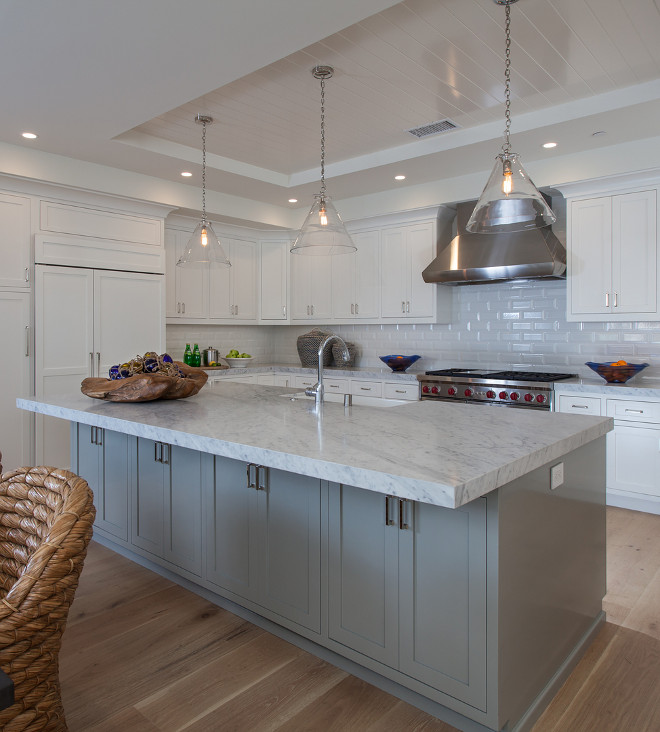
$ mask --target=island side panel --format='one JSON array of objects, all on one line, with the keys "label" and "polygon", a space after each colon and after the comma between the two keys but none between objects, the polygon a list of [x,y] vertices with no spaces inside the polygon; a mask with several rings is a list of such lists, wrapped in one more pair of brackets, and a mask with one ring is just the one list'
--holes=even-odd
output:
[{"label": "island side panel", "polygon": [[[602,437],[581,447],[498,490],[499,596],[499,725],[520,719],[562,665],[602,619],[602,600],[606,591],[605,438]],[[551,489],[551,468],[563,462],[564,484]]]}]

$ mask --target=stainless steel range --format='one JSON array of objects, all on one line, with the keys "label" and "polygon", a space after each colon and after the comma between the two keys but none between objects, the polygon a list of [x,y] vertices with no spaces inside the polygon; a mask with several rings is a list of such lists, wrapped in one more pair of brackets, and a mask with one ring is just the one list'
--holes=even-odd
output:
[{"label": "stainless steel range", "polygon": [[485,369],[463,369],[455,368],[427,372],[417,377],[420,382],[422,399],[492,404],[504,406],[550,410],[553,405],[553,382],[574,377],[576,374],[517,371],[497,371]]}]

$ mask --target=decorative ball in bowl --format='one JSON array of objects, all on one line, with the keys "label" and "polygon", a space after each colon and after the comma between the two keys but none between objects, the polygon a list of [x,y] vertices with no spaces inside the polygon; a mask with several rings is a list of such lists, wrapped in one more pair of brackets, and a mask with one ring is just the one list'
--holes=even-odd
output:
[{"label": "decorative ball in bowl", "polygon": [[248,367],[253,360],[253,357],[225,357],[225,359],[231,368],[244,367]]},{"label": "decorative ball in bowl", "polygon": [[600,363],[590,362],[586,362],[586,365],[605,379],[607,383],[625,383],[630,379],[649,365],[648,363],[634,364],[622,360],[615,362]]},{"label": "decorative ball in bowl", "polygon": [[395,354],[393,355],[381,356],[380,359],[382,361],[395,372],[403,372],[419,359],[420,355],[401,355]]}]

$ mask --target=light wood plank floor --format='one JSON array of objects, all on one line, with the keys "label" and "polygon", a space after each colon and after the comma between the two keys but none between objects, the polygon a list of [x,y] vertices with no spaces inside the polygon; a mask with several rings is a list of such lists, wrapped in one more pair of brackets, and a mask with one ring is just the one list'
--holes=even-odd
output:
[{"label": "light wood plank floor", "polygon": [[[422,732],[453,732],[454,728],[328,664],[108,550],[92,542],[63,642],[60,677],[70,732],[267,732]],[[658,732],[660,728],[660,516],[608,508],[608,593],[604,604],[609,621],[534,728],[533,732]]]}]

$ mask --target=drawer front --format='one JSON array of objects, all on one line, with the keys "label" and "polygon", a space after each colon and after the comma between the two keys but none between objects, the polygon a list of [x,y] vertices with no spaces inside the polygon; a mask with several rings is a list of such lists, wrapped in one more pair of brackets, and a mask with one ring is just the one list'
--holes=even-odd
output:
[{"label": "drawer front", "polygon": [[597,397],[587,397],[576,395],[559,395],[559,412],[574,413],[601,416],[601,399]]},{"label": "drawer front", "polygon": [[390,399],[419,400],[419,383],[413,383],[409,384],[403,383],[386,383],[383,384],[383,394],[384,398]]},{"label": "drawer front", "polygon": [[350,383],[348,379],[324,378],[324,385],[326,393],[336,392],[337,393],[346,394],[350,393]]},{"label": "drawer front", "polygon": [[355,380],[351,380],[351,394],[363,396],[382,397],[382,382],[369,381]]},{"label": "drawer front", "polygon": [[617,420],[643,422],[660,423],[660,403],[655,402],[615,399],[607,399],[607,415]]},{"label": "drawer front", "polygon": [[316,383],[316,378],[312,376],[304,376],[298,375],[294,377],[294,384],[295,388],[303,388],[313,387]]}]

